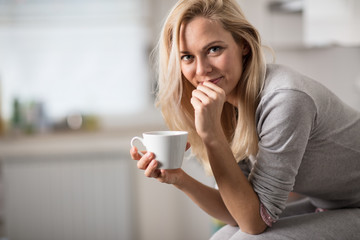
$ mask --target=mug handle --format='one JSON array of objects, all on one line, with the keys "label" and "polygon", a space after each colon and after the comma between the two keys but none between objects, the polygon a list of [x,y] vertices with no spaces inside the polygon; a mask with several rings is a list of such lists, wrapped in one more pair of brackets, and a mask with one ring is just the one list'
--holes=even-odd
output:
[{"label": "mug handle", "polygon": [[[133,137],[131,140],[131,146],[134,147],[134,142],[137,140],[141,142],[141,144],[145,146],[146,147],[144,143],[142,138],[135,136],[137,137]],[[144,156],[144,154],[139,151],[137,152],[142,156]]]}]

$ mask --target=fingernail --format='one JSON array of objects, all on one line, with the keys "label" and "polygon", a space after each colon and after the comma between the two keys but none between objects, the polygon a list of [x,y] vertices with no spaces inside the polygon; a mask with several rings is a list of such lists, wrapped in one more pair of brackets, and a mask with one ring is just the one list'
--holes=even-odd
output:
[{"label": "fingernail", "polygon": [[148,152],[144,155],[149,159],[151,158],[151,152]]}]

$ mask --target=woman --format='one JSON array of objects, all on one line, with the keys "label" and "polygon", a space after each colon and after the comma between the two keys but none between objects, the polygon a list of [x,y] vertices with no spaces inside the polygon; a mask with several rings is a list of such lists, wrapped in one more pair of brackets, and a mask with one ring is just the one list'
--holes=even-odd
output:
[{"label": "woman", "polygon": [[[322,85],[286,67],[272,64],[265,64],[258,32],[245,18],[236,2],[232,0],[182,0],[177,3],[170,13],[163,28],[159,45],[159,89],[157,102],[170,129],[188,131],[192,151],[202,162],[206,170],[212,173],[216,181],[217,190],[203,185],[185,173],[182,169],[170,170],[159,170],[153,154],[149,152],[142,158],[134,147],[130,151],[132,158],[138,160],[137,167],[144,170],[146,176],[155,178],[164,183],[172,184],[181,190],[210,215],[228,224],[214,235],[214,239],[353,239],[360,234],[360,114],[347,106]],[[309,197],[299,202],[286,207],[288,195],[293,191]]]}]

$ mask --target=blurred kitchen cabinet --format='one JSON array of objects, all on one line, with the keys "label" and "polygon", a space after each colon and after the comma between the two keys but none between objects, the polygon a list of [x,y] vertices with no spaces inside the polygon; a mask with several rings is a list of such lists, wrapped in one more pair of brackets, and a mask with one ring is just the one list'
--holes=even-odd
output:
[{"label": "blurred kitchen cabinet", "polygon": [[134,200],[132,184],[133,180],[132,167],[128,154],[121,149],[122,143],[119,136],[92,135],[84,134],[85,135],[31,137],[12,140],[0,140],[0,155],[2,167],[2,177],[4,189],[4,208],[5,234],[8,239],[45,240],[93,240],[106,239],[110,240],[129,239],[136,239],[136,229],[134,229]]},{"label": "blurred kitchen cabinet", "polygon": [[317,45],[317,46],[333,44],[344,46],[360,46],[360,0],[304,0],[304,40],[307,45]]},{"label": "blurred kitchen cabinet", "polygon": [[356,0],[256,0],[250,1],[242,0],[238,0],[246,16],[250,21],[259,31],[263,39],[264,44],[276,49],[287,49],[330,46],[332,45],[345,46],[360,46],[360,1]]}]

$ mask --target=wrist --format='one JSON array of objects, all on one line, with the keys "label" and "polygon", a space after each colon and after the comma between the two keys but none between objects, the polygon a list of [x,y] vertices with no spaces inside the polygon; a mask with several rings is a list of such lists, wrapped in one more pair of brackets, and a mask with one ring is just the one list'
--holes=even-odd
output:
[{"label": "wrist", "polygon": [[220,145],[221,144],[228,144],[228,142],[226,137],[222,130],[220,132],[212,134],[211,136],[208,136],[202,139],[205,146],[206,147],[216,147]]},{"label": "wrist", "polygon": [[179,171],[179,173],[177,177],[177,180],[172,184],[179,189],[181,189],[185,188],[187,180],[187,178],[190,176],[181,169],[181,171]]}]

